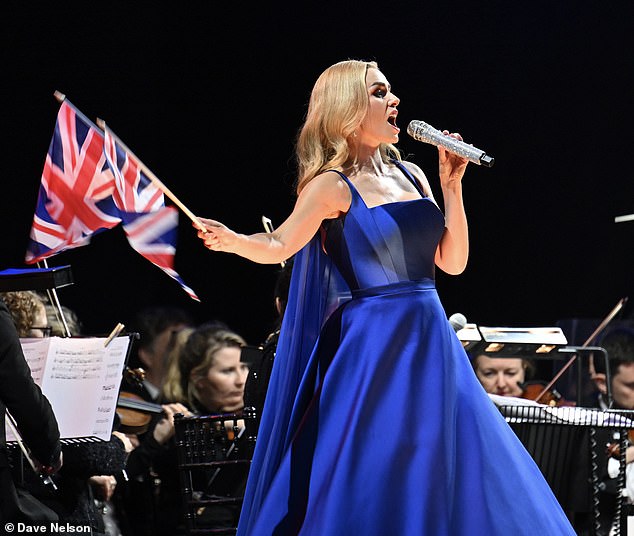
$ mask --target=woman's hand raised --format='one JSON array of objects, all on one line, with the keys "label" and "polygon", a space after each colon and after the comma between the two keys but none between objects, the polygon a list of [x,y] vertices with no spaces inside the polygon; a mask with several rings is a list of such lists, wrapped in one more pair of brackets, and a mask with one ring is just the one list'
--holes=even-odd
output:
[{"label": "woman's hand raised", "polygon": [[203,218],[198,219],[205,226],[205,231],[198,229],[198,237],[202,239],[206,247],[213,251],[234,252],[233,249],[237,243],[239,235],[221,223],[215,220]]},{"label": "woman's hand raised", "polygon": [[[468,160],[448,151],[442,147],[438,145],[439,159],[439,174],[442,188],[450,188],[454,186],[459,185],[465,172]],[[461,134],[456,133],[450,134],[446,129],[442,133],[463,142]]]}]

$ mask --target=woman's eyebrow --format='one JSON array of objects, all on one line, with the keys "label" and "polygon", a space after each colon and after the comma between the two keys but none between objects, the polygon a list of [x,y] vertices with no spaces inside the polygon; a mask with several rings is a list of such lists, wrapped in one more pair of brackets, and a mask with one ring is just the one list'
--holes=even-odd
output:
[{"label": "woman's eyebrow", "polygon": [[389,90],[387,91],[391,91],[391,85],[389,84],[385,84],[384,82],[378,81],[373,83],[372,83],[370,87],[379,86],[385,87]]}]

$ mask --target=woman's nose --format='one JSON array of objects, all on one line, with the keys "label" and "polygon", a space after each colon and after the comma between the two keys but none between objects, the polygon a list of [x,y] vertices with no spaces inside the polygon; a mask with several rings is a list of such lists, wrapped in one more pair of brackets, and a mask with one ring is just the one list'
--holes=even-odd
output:
[{"label": "woman's nose", "polygon": [[502,374],[501,374],[496,377],[496,382],[497,386],[502,387],[506,387],[508,383],[506,377]]},{"label": "woman's nose", "polygon": [[236,380],[238,385],[244,385],[246,382],[248,375],[249,370],[240,370],[236,378],[238,378]]}]

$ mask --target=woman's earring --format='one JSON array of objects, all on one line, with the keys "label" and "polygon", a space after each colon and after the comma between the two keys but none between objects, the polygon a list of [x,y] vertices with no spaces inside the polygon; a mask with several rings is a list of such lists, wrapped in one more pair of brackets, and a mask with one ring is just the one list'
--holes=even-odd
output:
[{"label": "woman's earring", "polygon": [[357,130],[353,131],[353,137],[355,137],[356,139],[357,135],[357,131],[355,131]]}]

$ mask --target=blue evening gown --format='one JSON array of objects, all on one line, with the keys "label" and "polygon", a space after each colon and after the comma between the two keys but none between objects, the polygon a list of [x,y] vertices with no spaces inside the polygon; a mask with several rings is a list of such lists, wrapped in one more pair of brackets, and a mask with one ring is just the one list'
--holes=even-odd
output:
[{"label": "blue evening gown", "polygon": [[418,184],[400,163],[396,163],[424,197],[368,208],[350,181],[343,175],[353,195],[349,211],[338,219],[326,221],[321,232],[295,257],[289,298],[260,426],[238,531],[238,535],[385,536],[546,536],[575,535],[572,528],[536,464],[481,387],[440,302],[434,284],[434,255],[444,228],[444,217],[436,205],[422,193]]}]

